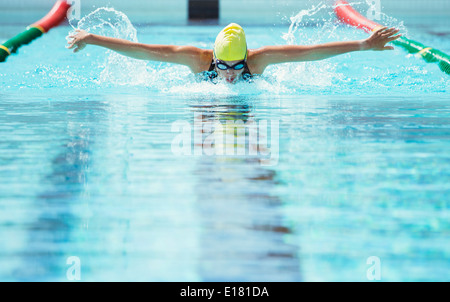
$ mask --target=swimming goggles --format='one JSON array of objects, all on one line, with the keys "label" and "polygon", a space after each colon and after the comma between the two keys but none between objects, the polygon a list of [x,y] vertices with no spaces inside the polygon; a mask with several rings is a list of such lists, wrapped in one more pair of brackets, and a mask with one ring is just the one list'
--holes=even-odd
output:
[{"label": "swimming goggles", "polygon": [[220,60],[216,59],[215,64],[218,69],[223,70],[231,69],[238,70],[243,69],[245,66],[245,60],[243,60],[231,66],[230,66],[224,62]]}]

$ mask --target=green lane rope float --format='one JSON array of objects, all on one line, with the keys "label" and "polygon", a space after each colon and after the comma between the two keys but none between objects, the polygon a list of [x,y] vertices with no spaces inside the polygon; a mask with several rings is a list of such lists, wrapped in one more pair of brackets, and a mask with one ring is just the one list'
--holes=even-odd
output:
[{"label": "green lane rope float", "polygon": [[[424,45],[416,41],[401,36],[400,38],[392,42],[395,45],[403,48],[408,52],[422,58],[429,63],[436,63],[443,72],[450,75],[450,56],[436,49]],[[353,9],[346,1],[340,0],[335,3],[334,9],[337,16],[341,21],[352,26],[365,30],[367,32],[374,32],[383,26],[366,18]]]},{"label": "green lane rope float", "polygon": [[30,42],[39,37],[50,30],[51,28],[55,27],[65,20],[68,10],[70,6],[66,1],[60,0],[55,3],[55,4],[50,12],[43,18],[37,22],[27,27],[25,31],[10,39],[4,43],[0,45],[0,62],[4,62],[8,56],[15,52],[23,45],[29,44]]}]

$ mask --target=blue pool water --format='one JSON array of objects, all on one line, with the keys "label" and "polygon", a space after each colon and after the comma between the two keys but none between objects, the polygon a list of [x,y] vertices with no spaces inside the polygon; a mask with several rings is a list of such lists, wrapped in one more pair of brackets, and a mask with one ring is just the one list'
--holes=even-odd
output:
[{"label": "blue pool water", "polygon": [[[251,83],[233,85],[196,82],[187,68],[164,63],[135,61],[90,45],[78,55],[66,49],[65,37],[73,29],[67,25],[55,29],[10,57],[0,68],[0,281],[67,281],[72,257],[79,259],[82,281],[367,281],[374,257],[379,260],[382,281],[450,281],[450,96],[450,78],[434,66],[401,51],[353,53],[318,62],[285,64],[269,67],[263,77]],[[131,25],[126,17],[111,11],[101,11],[114,25],[94,28],[99,18],[85,18],[79,27],[145,43],[191,45],[209,49],[222,25]],[[271,44],[305,44],[365,38],[368,34],[336,24],[330,19],[315,24],[308,15],[296,26],[245,26],[250,49]],[[448,53],[450,46],[448,27],[430,30],[417,19],[402,22],[390,18],[391,25],[400,26],[410,37]],[[205,144],[213,123],[222,125],[228,136],[242,138],[241,142],[216,144],[231,148],[236,154],[211,154]],[[259,138],[255,153],[250,153],[251,134],[249,128],[239,137],[226,123],[258,124]],[[24,24],[1,24],[0,41],[24,29]],[[176,147],[180,137],[186,141],[184,154]]]}]

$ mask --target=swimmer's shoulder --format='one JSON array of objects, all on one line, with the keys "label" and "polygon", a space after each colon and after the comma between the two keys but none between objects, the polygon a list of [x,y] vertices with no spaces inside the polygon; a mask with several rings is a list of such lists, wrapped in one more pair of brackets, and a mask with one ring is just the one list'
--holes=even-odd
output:
[{"label": "swimmer's shoulder", "polygon": [[213,57],[213,51],[208,49],[202,49],[198,48],[196,52],[196,59],[192,61],[192,63],[190,67],[193,73],[200,73],[206,71],[208,71],[212,61]]},{"label": "swimmer's shoulder", "polygon": [[259,75],[262,74],[267,65],[264,62],[265,47],[260,47],[262,48],[254,49],[249,49],[248,51],[248,55],[247,64],[249,69],[251,73],[255,75]]}]

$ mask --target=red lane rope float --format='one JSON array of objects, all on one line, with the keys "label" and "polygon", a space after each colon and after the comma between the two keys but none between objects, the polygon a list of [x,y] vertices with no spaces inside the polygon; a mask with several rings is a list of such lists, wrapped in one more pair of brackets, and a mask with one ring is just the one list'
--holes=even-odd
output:
[{"label": "red lane rope float", "polygon": [[25,31],[12,38],[4,43],[0,45],[0,62],[4,62],[8,56],[17,51],[17,49],[23,45],[28,44],[35,39],[39,37],[43,34],[47,32],[52,28],[57,26],[65,20],[68,11],[71,6],[64,0],[58,0],[55,4],[49,13],[45,17],[29,26],[27,28]]},{"label": "red lane rope float", "polygon": [[41,27],[45,32],[49,31],[52,27],[55,27],[61,23],[66,19],[67,13],[69,9],[71,6],[65,1],[59,0],[61,1],[57,1],[51,10],[45,17],[31,25],[32,26],[37,27]]},{"label": "red lane rope float", "polygon": [[340,0],[335,2],[334,10],[339,20],[345,23],[356,27],[364,30],[367,32],[374,31],[380,27],[381,25],[369,20],[360,14],[350,6],[350,4],[345,1]]},{"label": "red lane rope float", "polygon": [[[436,49],[424,45],[416,41],[401,36],[400,38],[392,42],[393,44],[401,47],[408,51],[409,53],[416,54],[416,56],[421,57],[428,63],[437,63],[440,69],[444,72],[450,75],[450,56]],[[351,7],[349,3],[342,0],[335,1],[334,10],[339,20],[347,24],[364,30],[367,32],[373,32],[384,26],[370,20],[363,16]]]}]

